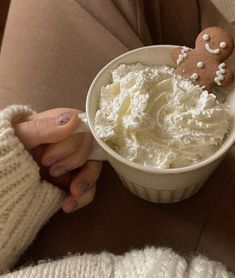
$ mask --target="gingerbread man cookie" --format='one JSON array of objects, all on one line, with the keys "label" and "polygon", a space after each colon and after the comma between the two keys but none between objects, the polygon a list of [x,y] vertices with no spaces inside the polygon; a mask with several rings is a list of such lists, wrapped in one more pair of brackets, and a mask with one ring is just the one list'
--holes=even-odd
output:
[{"label": "gingerbread man cookie", "polygon": [[195,49],[191,49],[187,47],[183,47],[177,48],[172,52],[172,59],[177,65],[175,73],[180,75],[192,81],[193,84],[203,87],[204,86],[209,92],[215,85],[219,86],[223,86],[229,84],[233,79],[233,72],[227,68],[225,63],[223,61],[231,55],[233,51],[234,47],[234,41],[230,34],[221,28],[217,27],[209,27],[201,32],[198,36],[196,40],[196,44]]}]

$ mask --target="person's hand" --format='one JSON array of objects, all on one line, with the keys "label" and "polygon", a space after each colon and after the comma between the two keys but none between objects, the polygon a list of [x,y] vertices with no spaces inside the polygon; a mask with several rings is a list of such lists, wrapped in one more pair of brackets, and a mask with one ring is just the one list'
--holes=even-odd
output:
[{"label": "person's hand", "polygon": [[[73,109],[58,108],[40,113],[31,115],[22,122],[15,124],[15,130],[16,134],[28,150],[33,154],[34,158],[41,167],[41,171],[42,177],[71,193],[66,197],[63,203],[63,210],[66,212],[72,212],[86,205],[92,201],[95,195],[95,183],[101,171],[102,165],[100,162],[92,161],[86,162],[92,148],[93,139],[90,133],[78,134],[73,134],[73,132],[79,124],[79,120],[77,114],[78,111]],[[49,176],[46,167],[49,167]]]}]

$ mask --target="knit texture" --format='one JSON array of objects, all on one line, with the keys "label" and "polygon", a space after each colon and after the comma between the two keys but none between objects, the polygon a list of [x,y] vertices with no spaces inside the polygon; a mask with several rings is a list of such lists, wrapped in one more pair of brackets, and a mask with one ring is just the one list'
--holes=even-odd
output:
[{"label": "knit texture", "polygon": [[228,272],[222,264],[214,262],[200,256],[195,258],[189,263],[183,258],[170,249],[156,248],[152,247],[141,250],[135,250],[120,256],[116,256],[112,254],[104,252],[98,255],[92,254],[86,254],[69,257],[56,261],[52,261],[42,262],[35,266],[30,266],[11,273],[6,273],[19,256],[31,242],[35,237],[37,233],[42,226],[60,206],[63,198],[63,193],[55,187],[44,181],[40,181],[39,170],[37,165],[16,136],[12,127],[12,122],[17,120],[21,117],[33,113],[29,108],[22,106],[12,106],[0,112],[0,273],[0,277],[9,278],[104,278],[235,278],[232,274]]},{"label": "knit texture", "polygon": [[109,253],[104,252],[98,255],[87,254],[68,257],[58,261],[50,262],[45,262],[36,266],[31,266],[27,268],[11,273],[5,275],[0,277],[9,278],[234,278],[234,276],[227,271],[224,266],[219,263],[214,262],[202,257],[194,258],[191,263],[187,264],[186,260],[171,250],[172,249],[153,248],[146,248],[143,250],[134,250],[122,256],[115,256]]},{"label": "knit texture", "polygon": [[29,153],[25,150],[23,145],[15,135],[12,122],[33,112],[28,107],[22,106],[12,106],[0,112],[0,274],[10,268],[20,255],[32,241],[41,227],[60,206],[63,195],[62,191],[46,182],[40,180],[39,168]]}]

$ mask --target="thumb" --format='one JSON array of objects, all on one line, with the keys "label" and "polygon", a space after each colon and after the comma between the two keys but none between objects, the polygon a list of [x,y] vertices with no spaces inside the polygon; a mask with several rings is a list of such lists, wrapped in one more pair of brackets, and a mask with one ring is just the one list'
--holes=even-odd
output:
[{"label": "thumb", "polygon": [[55,143],[65,139],[76,129],[79,120],[77,114],[74,112],[70,111],[59,115],[59,116],[51,118],[38,118],[36,117],[32,120],[20,123],[15,126],[15,132],[18,137],[27,149],[31,149],[37,146],[42,144]]}]

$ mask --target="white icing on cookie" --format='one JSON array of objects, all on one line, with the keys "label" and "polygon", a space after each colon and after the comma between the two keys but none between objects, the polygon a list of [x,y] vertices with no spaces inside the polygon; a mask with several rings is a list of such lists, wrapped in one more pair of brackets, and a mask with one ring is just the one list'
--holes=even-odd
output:
[{"label": "white icing on cookie", "polygon": [[183,46],[180,54],[179,55],[179,56],[176,62],[178,66],[179,65],[180,65],[183,60],[188,56],[186,52],[190,51],[190,48]]},{"label": "white icing on cookie", "polygon": [[200,61],[197,63],[197,68],[203,68],[204,67],[204,63]]},{"label": "white icing on cookie", "polygon": [[208,39],[209,41],[209,37],[210,38],[208,34],[204,34],[203,36],[203,40],[207,41]]},{"label": "white icing on cookie", "polygon": [[214,54],[219,54],[220,53],[220,49],[219,48],[213,49],[209,46],[209,43],[206,43],[205,46],[206,49],[209,53]]},{"label": "white icing on cookie", "polygon": [[194,80],[197,80],[199,77],[198,73],[193,73],[190,78]]},{"label": "white icing on cookie", "polygon": [[222,48],[226,48],[227,47],[227,43],[223,41],[224,42],[220,42],[220,47]]},{"label": "white icing on cookie", "polygon": [[225,63],[221,63],[218,67],[218,70],[216,72],[216,78],[215,76],[214,80],[218,86],[221,86],[221,81],[224,80],[224,75],[226,71],[224,68],[226,65]]}]

